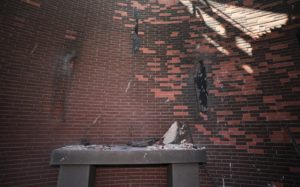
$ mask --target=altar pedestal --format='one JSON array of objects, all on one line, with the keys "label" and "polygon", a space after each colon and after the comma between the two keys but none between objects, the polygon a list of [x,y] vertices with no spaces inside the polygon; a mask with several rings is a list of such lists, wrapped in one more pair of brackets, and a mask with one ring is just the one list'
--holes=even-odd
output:
[{"label": "altar pedestal", "polygon": [[206,162],[206,154],[205,150],[196,149],[164,150],[165,149],[150,150],[146,148],[139,148],[127,146],[119,146],[105,147],[100,145],[82,146],[79,145],[75,146],[69,146],[56,149],[52,152],[50,165],[55,166],[60,166],[60,169],[58,179],[58,187],[94,187],[95,171],[95,166],[135,165],[168,165],[168,187],[195,187],[199,186],[199,182],[198,165]]}]

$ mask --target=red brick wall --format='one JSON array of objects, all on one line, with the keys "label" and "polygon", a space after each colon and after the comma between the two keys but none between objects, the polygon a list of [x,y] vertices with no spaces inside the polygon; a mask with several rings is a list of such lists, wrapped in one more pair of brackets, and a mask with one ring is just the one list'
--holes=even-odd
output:
[{"label": "red brick wall", "polygon": [[[146,137],[160,137],[174,120],[183,120],[192,127],[195,142],[207,148],[208,164],[199,168],[199,174],[205,186],[221,186],[224,181],[226,186],[297,186],[300,178],[300,162],[284,127],[289,125],[299,144],[300,135],[299,116],[299,44],[296,38],[296,31],[300,28],[299,19],[299,0],[281,1],[266,1],[262,3],[250,1],[219,2],[207,1],[208,5],[196,3],[197,11],[195,16],[188,2],[155,0],[145,1],[82,1],[4,0],[0,6],[0,63],[0,111],[0,185],[5,186],[55,186],[58,169],[49,167],[50,153],[52,149],[66,145],[79,143],[85,137],[95,144],[114,143],[122,143]],[[97,170],[97,186],[166,186],[166,166],[146,167],[101,168]],[[192,74],[195,60],[203,59],[208,72],[209,108],[207,113],[197,114]],[[131,35],[135,22],[133,18],[133,7],[140,12],[139,34],[142,42],[139,52],[133,55]],[[77,57],[67,67],[67,75],[59,64],[69,49],[76,49]]]}]

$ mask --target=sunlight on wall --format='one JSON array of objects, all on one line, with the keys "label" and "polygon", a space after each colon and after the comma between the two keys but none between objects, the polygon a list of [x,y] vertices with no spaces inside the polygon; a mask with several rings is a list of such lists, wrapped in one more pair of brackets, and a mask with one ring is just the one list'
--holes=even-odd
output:
[{"label": "sunlight on wall", "polygon": [[211,44],[215,47],[216,47],[217,50],[226,55],[229,55],[229,51],[224,48],[221,46],[214,40],[205,34],[201,35]]},{"label": "sunlight on wall", "polygon": [[[219,3],[211,0],[207,0],[208,4],[212,11],[225,20],[230,23],[235,27],[242,31],[246,34],[252,38],[259,38],[263,34],[270,32],[272,28],[278,28],[285,24],[288,20],[288,15],[284,13],[277,13],[269,11],[253,9],[244,7],[240,7],[232,5]],[[246,16],[248,20],[249,19],[257,19],[257,24],[253,25],[244,20]]]},{"label": "sunlight on wall", "polygon": [[252,56],[252,48],[251,44],[242,38],[238,36],[236,36],[235,39],[236,46],[244,52],[250,56]]},{"label": "sunlight on wall", "polygon": [[252,74],[254,73],[254,70],[248,65],[244,64],[243,66],[242,64],[242,67],[247,73]]},{"label": "sunlight on wall", "polygon": [[178,3],[180,1],[178,0],[158,0],[158,3],[161,4],[162,4],[168,7],[171,6],[172,6]]},{"label": "sunlight on wall", "polygon": [[189,13],[192,14],[193,14],[193,5],[191,1],[192,0],[180,0],[181,3],[187,7]]},{"label": "sunlight on wall", "polygon": [[223,28],[222,24],[212,17],[199,8],[197,8],[199,11],[206,25],[220,35],[224,37],[226,37],[226,31],[224,27]]},{"label": "sunlight on wall", "polygon": [[[190,14],[194,15],[198,18],[203,20],[206,25],[220,36],[224,38],[230,38],[235,42],[235,46],[249,56],[252,56],[252,48],[249,37],[253,39],[257,39],[262,35],[269,32],[274,28],[278,28],[287,23],[288,19],[288,15],[284,13],[279,13],[268,11],[236,6],[235,5],[220,3],[214,0],[197,0],[197,2],[194,0],[179,0],[182,4],[186,6]],[[204,34],[203,33],[204,38],[211,44],[217,48],[222,53],[227,55],[230,53],[224,47],[220,46],[216,41]],[[238,36],[232,36],[225,30],[229,30],[234,29],[238,29],[240,33]],[[228,22],[224,24],[220,24],[225,22]],[[213,11],[210,13],[207,11]],[[218,20],[223,20],[221,22]]]}]

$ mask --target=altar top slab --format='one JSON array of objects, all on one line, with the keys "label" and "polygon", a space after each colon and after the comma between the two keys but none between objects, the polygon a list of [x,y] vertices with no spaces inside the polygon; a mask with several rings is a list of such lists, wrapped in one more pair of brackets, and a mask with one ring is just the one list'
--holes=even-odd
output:
[{"label": "altar top slab", "polygon": [[189,149],[183,147],[177,146],[165,148],[159,147],[134,147],[123,145],[106,146],[102,145],[91,145],[87,146],[79,145],[73,145],[60,148],[53,150],[51,157],[51,165],[116,165],[135,165],[158,164],[163,164],[186,163],[206,163],[206,150],[202,148],[202,149],[189,148]]}]

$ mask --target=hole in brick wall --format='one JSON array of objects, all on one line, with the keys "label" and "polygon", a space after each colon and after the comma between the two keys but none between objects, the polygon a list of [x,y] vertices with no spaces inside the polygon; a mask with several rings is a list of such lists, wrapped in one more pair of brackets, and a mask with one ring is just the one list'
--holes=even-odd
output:
[{"label": "hole in brick wall", "polygon": [[207,99],[208,95],[207,88],[207,82],[206,69],[202,60],[201,60],[197,62],[194,77],[194,84],[197,97],[197,104],[198,112],[203,112],[207,111],[208,104]]},{"label": "hole in brick wall", "polygon": [[138,51],[140,46],[140,39],[138,33],[139,35],[139,12],[135,9],[134,8],[133,14],[136,21],[133,33],[132,39],[133,45],[133,49],[132,47],[133,53],[134,53]]}]

